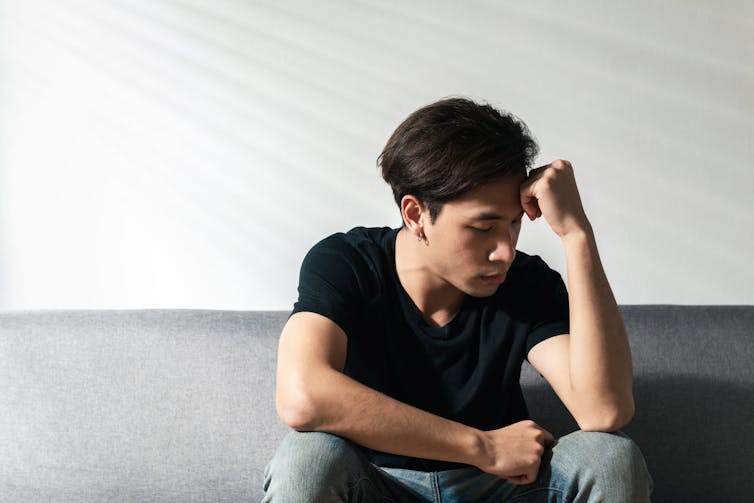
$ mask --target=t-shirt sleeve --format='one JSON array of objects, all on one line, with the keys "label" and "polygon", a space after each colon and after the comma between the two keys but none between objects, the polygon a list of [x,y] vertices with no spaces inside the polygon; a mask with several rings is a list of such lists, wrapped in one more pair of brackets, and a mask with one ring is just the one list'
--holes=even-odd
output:
[{"label": "t-shirt sleeve", "polygon": [[363,276],[364,262],[353,248],[337,233],[317,243],[305,256],[300,270],[298,290],[298,299],[295,303],[291,315],[300,312],[313,312],[326,317],[335,322],[348,336],[353,333],[363,302],[363,294],[359,277]]},{"label": "t-shirt sleeve", "polygon": [[527,337],[526,354],[537,344],[551,337],[569,333],[569,307],[568,294],[563,280],[560,274],[548,266],[540,257],[532,257],[533,264],[531,292],[533,296],[530,300],[530,305],[537,306],[533,312],[531,329]]}]

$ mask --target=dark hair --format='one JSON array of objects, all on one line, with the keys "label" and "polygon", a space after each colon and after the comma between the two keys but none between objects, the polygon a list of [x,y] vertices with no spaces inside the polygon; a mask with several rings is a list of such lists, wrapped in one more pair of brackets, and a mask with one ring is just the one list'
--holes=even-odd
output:
[{"label": "dark hair", "polygon": [[392,134],[377,161],[386,182],[391,186],[396,203],[400,206],[401,198],[410,193],[427,204],[430,212],[430,220],[434,222],[444,203],[458,198],[470,190],[503,177],[521,173],[525,174],[538,153],[538,146],[525,124],[512,114],[499,111],[487,104],[479,104],[463,97],[450,97],[426,106],[410,114]]}]

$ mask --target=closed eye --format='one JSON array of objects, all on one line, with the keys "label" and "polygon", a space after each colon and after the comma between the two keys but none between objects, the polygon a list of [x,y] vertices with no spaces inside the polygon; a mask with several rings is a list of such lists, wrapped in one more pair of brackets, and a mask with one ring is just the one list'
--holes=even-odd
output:
[{"label": "closed eye", "polygon": [[476,232],[483,233],[484,233],[488,232],[492,230],[492,227],[483,228],[472,226],[469,228]]}]

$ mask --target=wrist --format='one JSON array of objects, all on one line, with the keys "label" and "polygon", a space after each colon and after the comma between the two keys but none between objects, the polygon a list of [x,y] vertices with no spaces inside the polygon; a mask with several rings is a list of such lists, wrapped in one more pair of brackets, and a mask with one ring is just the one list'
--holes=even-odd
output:
[{"label": "wrist", "polygon": [[482,469],[486,466],[491,466],[493,462],[491,454],[492,450],[489,447],[489,441],[484,431],[473,429],[472,432],[470,446],[468,453],[468,457],[466,464],[472,465]]},{"label": "wrist", "polygon": [[576,226],[561,236],[564,245],[567,247],[572,244],[583,244],[594,240],[594,234],[590,223],[587,221],[577,226]]}]

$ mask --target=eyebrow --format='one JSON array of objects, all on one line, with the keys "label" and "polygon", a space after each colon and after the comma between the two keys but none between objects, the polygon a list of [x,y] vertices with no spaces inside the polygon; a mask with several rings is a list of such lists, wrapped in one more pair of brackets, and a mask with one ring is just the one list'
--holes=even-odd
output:
[{"label": "eyebrow", "polygon": [[[472,217],[471,219],[476,221],[485,220],[503,220],[507,218],[503,215],[492,212],[483,212],[479,214]],[[523,217],[524,212],[523,210],[515,216],[517,219]]]}]

